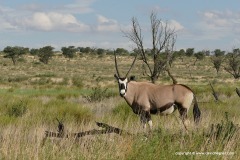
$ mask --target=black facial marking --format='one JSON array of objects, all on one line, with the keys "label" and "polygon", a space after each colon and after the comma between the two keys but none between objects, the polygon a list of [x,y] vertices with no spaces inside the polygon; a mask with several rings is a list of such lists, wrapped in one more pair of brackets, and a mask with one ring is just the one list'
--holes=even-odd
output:
[{"label": "black facial marking", "polygon": [[120,88],[119,86],[120,90],[122,89],[125,89],[125,85],[124,84],[120,84]]},{"label": "black facial marking", "polygon": [[121,78],[119,77],[120,80],[123,81],[127,78]]}]

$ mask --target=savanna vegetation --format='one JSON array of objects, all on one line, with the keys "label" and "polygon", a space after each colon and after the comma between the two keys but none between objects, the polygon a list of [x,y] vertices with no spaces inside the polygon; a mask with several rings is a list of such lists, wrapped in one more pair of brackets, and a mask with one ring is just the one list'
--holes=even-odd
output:
[{"label": "savanna vegetation", "polygon": [[[240,87],[239,76],[239,63],[236,57],[238,49],[228,54],[219,54],[218,50],[209,56],[209,52],[204,52],[204,58],[200,58],[201,54],[197,56],[192,55],[188,56],[184,50],[179,50],[179,56],[175,56],[170,66],[171,74],[178,82],[190,86],[196,94],[202,114],[202,121],[197,127],[193,123],[192,110],[188,113],[191,123],[187,134],[180,120],[178,111],[168,116],[153,116],[153,130],[151,134],[144,132],[139,121],[139,117],[132,112],[130,108],[119,95],[117,85],[113,76],[115,72],[114,63],[114,57],[111,51],[94,50],[90,48],[78,48],[79,53],[72,55],[72,51],[77,49],[73,47],[66,47],[61,49],[65,54],[53,53],[51,45],[40,49],[33,49],[28,52],[23,48],[13,56],[11,48],[6,48],[0,57],[1,74],[0,79],[0,159],[129,159],[230,159],[240,159],[240,131],[239,127],[240,121],[240,108],[239,97],[236,93],[235,88]],[[103,122],[127,131],[134,135],[118,135],[113,133],[100,135],[86,136],[78,139],[70,138],[48,138],[43,145],[44,134],[46,130],[57,132],[57,118],[65,125],[64,131],[74,133],[98,128],[94,121]],[[146,75],[142,58],[139,56],[130,74],[135,75],[136,81],[151,81],[148,75]],[[128,71],[134,57],[122,49],[117,49],[118,57],[119,71]],[[172,84],[172,80],[167,72],[162,71],[155,83],[160,84]],[[219,101],[214,100],[209,82],[211,83],[218,95]],[[221,63],[218,68],[214,61],[218,59]],[[45,56],[43,50],[47,51],[51,56]],[[146,58],[151,58],[146,51]],[[222,55],[225,60],[219,60]],[[192,54],[190,49],[187,53]]]}]

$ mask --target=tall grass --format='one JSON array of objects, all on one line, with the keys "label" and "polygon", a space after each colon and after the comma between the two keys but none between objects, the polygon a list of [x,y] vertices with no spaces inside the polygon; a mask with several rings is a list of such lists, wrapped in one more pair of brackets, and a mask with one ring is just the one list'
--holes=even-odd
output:
[{"label": "tall grass", "polygon": [[[115,71],[114,64],[114,57],[110,56],[106,56],[99,58],[95,56],[90,57],[82,56],[70,61],[66,61],[61,57],[54,57],[49,65],[39,64],[28,59],[14,66],[10,62],[0,57],[2,65],[0,83],[0,159],[98,159],[102,160],[111,159],[203,159],[240,159],[240,133],[239,129],[240,119],[239,115],[240,109],[239,97],[235,94],[235,88],[240,85],[239,81],[233,81],[227,73],[221,71],[219,75],[216,75],[214,68],[211,68],[209,61],[197,62],[197,66],[193,67],[191,71],[191,78],[185,64],[191,60],[177,61],[173,66],[172,71],[180,83],[187,84],[192,88],[197,97],[202,115],[202,122],[196,127],[193,122],[192,111],[189,111],[189,117],[191,124],[187,134],[179,118],[179,113],[177,112],[169,116],[152,116],[153,122],[153,130],[151,134],[143,130],[140,124],[139,118],[118,94],[118,87],[114,80],[113,75]],[[56,118],[62,121],[65,127],[65,131],[73,133],[95,129],[102,129],[95,125],[95,121],[103,122],[108,124],[126,130],[134,135],[117,135],[113,133],[109,134],[86,136],[79,139],[69,138],[47,138],[44,144],[43,142],[45,130],[56,132],[58,123]],[[146,81],[146,77],[140,74],[141,68],[141,63],[137,61],[131,73],[137,76],[139,81]],[[119,70],[123,71],[128,69],[131,64],[127,57],[119,57]],[[209,85],[210,80],[219,96],[220,101],[216,102],[213,97],[211,89]],[[171,83],[170,79],[165,75],[161,75],[158,82]],[[90,100],[86,99],[87,95]],[[224,112],[228,113],[227,117]]]},{"label": "tall grass", "polygon": [[[212,124],[205,130],[194,130],[187,134],[182,129],[169,132],[162,128],[155,128],[151,134],[147,136],[141,132],[135,135],[126,135],[120,136],[115,134],[103,135],[87,136],[77,140],[73,138],[63,139],[47,139],[43,145],[44,131],[45,129],[56,131],[56,126],[38,123],[34,126],[30,126],[22,121],[19,122],[19,126],[13,125],[9,125],[1,129],[1,157],[7,159],[59,159],[60,156],[63,159],[143,159],[212,159],[239,159],[239,129],[237,129],[237,125],[230,120],[223,119],[223,122],[219,124]],[[76,126],[76,124],[71,122],[65,122],[65,129],[71,132],[78,132],[80,127]],[[81,129],[88,130],[87,128],[96,128],[93,124],[87,124]],[[139,129],[133,124],[129,124],[128,127]],[[214,125],[214,129],[210,127]]]}]

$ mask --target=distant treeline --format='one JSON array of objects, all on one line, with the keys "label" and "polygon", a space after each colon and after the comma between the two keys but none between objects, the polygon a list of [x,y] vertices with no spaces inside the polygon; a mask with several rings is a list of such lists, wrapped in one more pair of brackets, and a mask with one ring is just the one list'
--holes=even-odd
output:
[{"label": "distant treeline", "polygon": [[[80,54],[86,54],[107,55],[112,55],[115,53],[114,52],[119,55],[132,55],[138,53],[138,49],[136,48],[130,51],[126,49],[122,48],[116,48],[115,50],[111,49],[107,49],[92,47],[76,47],[74,46],[62,47],[60,51],[54,51],[54,47],[50,46],[46,46],[41,48],[29,48],[18,46],[6,46],[1,52],[1,54],[4,54],[5,58],[8,58],[17,57],[24,54],[28,54],[32,55],[37,56],[42,53],[42,51],[54,53],[62,54],[67,58],[73,58],[75,55]],[[174,56],[180,57],[185,56],[192,57],[190,56],[200,57],[197,59],[201,59],[201,57],[214,55],[212,56],[223,56],[228,54],[232,52],[227,52],[220,49],[216,49],[213,51],[208,50],[204,50],[196,52],[194,48],[188,48],[186,49],[182,49],[174,51]],[[150,49],[145,49],[145,52],[150,55],[152,54],[152,50]],[[233,49],[233,52],[240,51],[239,50],[239,49]]]},{"label": "distant treeline", "polygon": [[[126,49],[122,48],[116,48],[115,50],[109,49],[98,48],[90,47],[77,47],[73,46],[63,47],[62,46],[61,51],[54,51],[54,47],[50,46],[46,46],[38,49],[34,48],[31,49],[23,47],[17,46],[7,46],[1,51],[1,55],[5,58],[10,58],[15,66],[18,58],[25,54],[30,54],[30,55],[39,57],[39,61],[47,65],[49,61],[54,54],[61,54],[65,57],[71,59],[78,55],[89,55],[93,54],[101,56],[106,55],[111,55],[115,54],[120,55],[133,55],[140,54],[141,56],[139,49],[133,49],[131,52]],[[191,57],[195,58],[193,65],[198,61],[203,60],[207,56],[209,56],[214,67],[218,73],[220,68],[223,67],[225,71],[229,72],[232,76],[236,79],[240,78],[240,49],[238,48],[233,49],[231,52],[227,52],[220,49],[215,49],[214,51],[206,50],[195,52],[194,48],[187,48],[186,50],[182,49],[178,51],[173,51],[170,58],[170,64],[178,58],[183,61],[184,57]],[[153,54],[151,49],[146,49],[145,52],[149,57]],[[164,55],[169,53],[162,52],[159,58],[164,58]]]}]

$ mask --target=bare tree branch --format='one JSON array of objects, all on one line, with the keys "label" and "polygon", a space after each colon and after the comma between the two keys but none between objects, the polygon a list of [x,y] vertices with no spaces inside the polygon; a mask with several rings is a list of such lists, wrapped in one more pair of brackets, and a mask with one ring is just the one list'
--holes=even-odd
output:
[{"label": "bare tree branch", "polygon": [[[141,28],[136,18],[132,18],[132,29],[130,32],[126,32],[124,33],[126,37],[130,39],[132,42],[136,44],[137,48],[137,54],[141,54],[142,60],[147,67],[149,75],[146,70],[144,72],[150,77],[152,82],[155,83],[155,82],[158,78],[160,73],[168,68],[169,68],[169,63],[172,57],[173,51],[175,44],[176,40],[176,36],[175,29],[173,29],[169,26],[168,22],[164,23],[159,19],[157,18],[157,14],[153,11],[150,16],[152,40],[152,45],[151,54],[152,58],[147,58],[147,54],[144,48],[142,32]],[[153,65],[149,62],[153,60]]]},{"label": "bare tree branch", "polygon": [[150,65],[148,63],[146,56],[145,50],[143,44],[143,39],[141,31],[141,28],[139,24],[137,19],[133,17],[131,21],[132,21],[132,28],[131,32],[127,33],[128,32],[124,32],[125,36],[128,38],[137,45],[137,47],[138,51],[137,49],[138,54],[140,54],[144,63],[146,64],[150,72],[151,75],[152,73],[152,71]]}]

